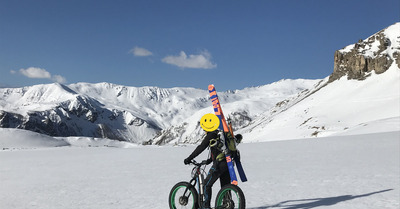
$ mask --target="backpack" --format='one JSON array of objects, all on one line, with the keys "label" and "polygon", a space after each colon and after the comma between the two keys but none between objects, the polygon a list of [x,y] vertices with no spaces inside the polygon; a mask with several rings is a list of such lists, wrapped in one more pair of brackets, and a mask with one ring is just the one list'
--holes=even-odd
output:
[{"label": "backpack", "polygon": [[[239,134],[235,136],[232,135],[231,132],[222,132],[224,135],[225,141],[225,145],[228,152],[230,154],[232,158],[235,158],[237,155],[238,151],[236,147],[236,145],[240,143],[242,138],[243,137]],[[219,161],[223,161],[221,160],[225,159],[225,154],[223,148],[223,144],[220,133],[219,133],[217,139],[214,139],[210,140],[210,147],[215,147],[221,151],[221,153],[215,158]]]}]

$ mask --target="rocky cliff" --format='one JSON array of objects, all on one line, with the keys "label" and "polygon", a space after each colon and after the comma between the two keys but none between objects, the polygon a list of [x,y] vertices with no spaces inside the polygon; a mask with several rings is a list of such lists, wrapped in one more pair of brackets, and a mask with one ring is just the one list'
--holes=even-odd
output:
[{"label": "rocky cliff", "polygon": [[400,45],[399,41],[400,27],[400,22],[393,25],[380,31],[364,40],[360,40],[356,43],[335,52],[334,57],[334,71],[328,80],[331,82],[345,76],[349,79],[354,79],[363,80],[373,72],[377,74],[380,74],[386,71],[392,64],[394,61],[400,68]]}]

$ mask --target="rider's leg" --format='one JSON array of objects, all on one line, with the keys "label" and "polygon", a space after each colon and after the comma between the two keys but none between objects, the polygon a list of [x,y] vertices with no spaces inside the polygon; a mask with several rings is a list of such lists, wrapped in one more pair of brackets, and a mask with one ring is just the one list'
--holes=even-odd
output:
[{"label": "rider's leg", "polygon": [[[211,197],[212,193],[212,188],[213,184],[217,181],[220,176],[228,171],[227,164],[225,161],[222,161],[218,162],[214,162],[212,167],[211,167],[207,176],[205,180],[204,191],[204,208],[210,208]],[[230,176],[229,178],[229,183],[230,181]],[[228,175],[229,177],[229,172]]]},{"label": "rider's leg", "polygon": [[230,180],[230,175],[228,170],[227,170],[221,174],[220,178],[220,182],[221,188],[226,185],[230,184],[231,178]]},{"label": "rider's leg", "polygon": [[214,164],[210,169],[208,174],[205,180],[204,189],[204,203],[203,208],[210,208],[210,204],[212,195],[212,187],[216,180],[218,179],[220,174],[219,173],[217,170],[217,166]]}]

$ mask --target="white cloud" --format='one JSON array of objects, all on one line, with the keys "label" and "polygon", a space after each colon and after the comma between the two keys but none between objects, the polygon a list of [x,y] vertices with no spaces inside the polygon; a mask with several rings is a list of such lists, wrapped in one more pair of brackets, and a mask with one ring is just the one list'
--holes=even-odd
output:
[{"label": "white cloud", "polygon": [[19,72],[23,75],[29,78],[51,78],[51,74],[47,71],[44,69],[34,67],[30,67],[26,69],[20,69]]},{"label": "white cloud", "polygon": [[[51,75],[47,70],[40,68],[34,67],[30,67],[26,69],[20,69],[19,72],[20,73],[25,76],[29,78],[35,78],[47,79],[51,80],[55,82],[61,83],[65,83],[67,82],[65,78],[60,75]],[[10,73],[12,74],[16,74],[17,72],[13,70],[11,70]]]},{"label": "white cloud", "polygon": [[208,69],[212,69],[217,67],[217,65],[212,63],[211,60],[211,56],[209,52],[208,51],[204,51],[197,55],[189,55],[189,56],[183,51],[182,50],[178,56],[167,56],[161,60],[163,61],[163,62],[168,64],[175,65],[182,68],[187,68]]},{"label": "white cloud", "polygon": [[135,47],[131,50],[130,49],[130,53],[131,53],[135,56],[151,56],[153,53],[148,50],[144,48],[138,47],[137,46]]}]

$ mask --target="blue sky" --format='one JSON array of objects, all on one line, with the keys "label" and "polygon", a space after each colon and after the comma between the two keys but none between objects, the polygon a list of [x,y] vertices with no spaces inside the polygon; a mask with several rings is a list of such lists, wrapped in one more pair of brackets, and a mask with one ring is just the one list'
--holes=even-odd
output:
[{"label": "blue sky", "polygon": [[44,83],[59,82],[67,84],[81,82],[97,83],[106,82],[130,86],[191,87],[206,89],[209,83],[215,84],[218,91],[239,89],[267,84],[283,79],[294,79],[298,78],[317,79],[329,76],[333,70],[333,55],[335,51],[367,37],[380,30],[400,21],[400,0],[334,0],[251,0],[247,1],[175,0],[108,0],[55,0],[0,0],[0,86],[16,87]]}]

